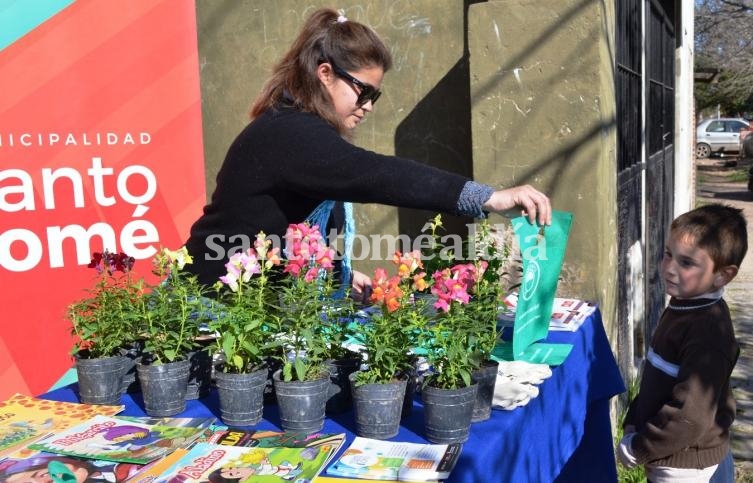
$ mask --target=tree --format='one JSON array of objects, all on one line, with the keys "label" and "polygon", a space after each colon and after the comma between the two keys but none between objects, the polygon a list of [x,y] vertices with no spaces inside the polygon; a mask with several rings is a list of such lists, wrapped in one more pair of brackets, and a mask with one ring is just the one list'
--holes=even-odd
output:
[{"label": "tree", "polygon": [[731,115],[753,114],[753,26],[753,0],[695,0],[695,69],[718,69],[720,73],[717,79],[710,83],[696,83],[695,91],[697,110],[719,106],[724,113]]}]

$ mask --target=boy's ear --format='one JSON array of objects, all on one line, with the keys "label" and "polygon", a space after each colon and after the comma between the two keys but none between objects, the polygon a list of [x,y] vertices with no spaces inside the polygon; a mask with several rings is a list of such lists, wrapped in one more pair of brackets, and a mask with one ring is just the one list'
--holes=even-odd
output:
[{"label": "boy's ear", "polygon": [[734,265],[728,265],[723,267],[716,272],[714,280],[714,284],[717,289],[722,287],[729,283],[737,275],[739,268]]}]

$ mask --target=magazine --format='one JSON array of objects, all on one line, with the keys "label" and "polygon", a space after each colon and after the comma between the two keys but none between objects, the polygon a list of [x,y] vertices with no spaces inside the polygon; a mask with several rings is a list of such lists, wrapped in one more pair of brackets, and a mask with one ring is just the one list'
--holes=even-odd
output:
[{"label": "magazine", "polygon": [[122,420],[141,423],[150,425],[165,426],[174,426],[198,428],[211,428],[218,418],[214,417],[181,417],[177,418],[173,417],[161,417],[139,416],[133,416],[117,415],[116,418]]},{"label": "magazine", "polygon": [[462,448],[462,444],[426,444],[384,441],[360,437],[356,437],[354,441],[338,460],[326,470],[327,475],[376,480],[401,481],[434,481],[448,478],[460,455]]},{"label": "magazine", "polygon": [[314,447],[324,445],[332,446],[333,450],[325,463],[325,466],[346,442],[345,433],[326,433],[284,432],[235,429],[226,427],[215,427],[214,431],[201,441],[220,445],[269,448],[280,447],[297,448]]},{"label": "magazine", "polygon": [[222,445],[253,447],[283,447],[296,448],[311,447],[323,444],[335,445],[338,449],[345,440],[345,433],[310,433],[290,431],[284,432],[257,430],[248,430],[223,427],[214,427],[213,432],[200,442],[205,442]]},{"label": "magazine", "polygon": [[134,475],[144,467],[133,463],[122,463],[90,459],[44,452],[33,452],[31,456],[20,457],[12,456],[0,461],[0,481],[33,481],[33,474],[47,471],[50,467],[50,463],[55,462],[64,465],[79,482],[123,482]]},{"label": "magazine", "polygon": [[105,416],[95,416],[86,422],[50,436],[29,445],[29,448],[48,452],[101,460],[145,464],[157,458],[163,457],[176,449],[190,444],[204,432],[203,428],[152,425]]},{"label": "magazine", "polygon": [[176,481],[183,483],[218,481],[224,478],[253,483],[298,481],[312,481],[319,473],[334,450],[334,446],[326,445],[304,448],[272,448],[227,446],[205,443],[198,443],[182,458],[154,479],[154,483]]},{"label": "magazine", "polygon": [[44,400],[20,394],[15,394],[8,399],[0,403],[0,457],[6,456],[34,441],[51,433],[63,430],[87,420],[98,414],[110,416],[117,414],[125,408],[121,405],[113,406],[82,404],[67,402]]},{"label": "magazine", "polygon": [[163,458],[158,459],[149,464],[142,467],[137,473],[132,475],[125,481],[128,483],[151,483],[188,453],[190,449],[184,448],[179,448]]}]

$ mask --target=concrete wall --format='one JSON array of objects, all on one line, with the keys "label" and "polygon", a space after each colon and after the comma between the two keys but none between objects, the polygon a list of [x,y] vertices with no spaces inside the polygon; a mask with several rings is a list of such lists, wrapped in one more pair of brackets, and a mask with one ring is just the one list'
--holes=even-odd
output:
[{"label": "concrete wall", "polygon": [[[387,42],[396,64],[383,83],[384,94],[366,123],[358,128],[356,144],[379,152],[405,156],[461,173],[497,187],[529,182],[552,196],[556,208],[576,214],[559,293],[599,300],[608,326],[613,322],[616,265],[614,92],[611,7],[598,0],[525,1],[521,0],[478,2],[458,0],[338,1],[348,18],[370,24]],[[214,178],[230,142],[248,120],[247,109],[278,58],[285,51],[309,12],[329,2],[282,0],[197,1],[208,194],[214,189]],[[358,230],[366,235],[406,233],[413,236],[433,213],[369,205],[357,207]],[[461,233],[466,219],[450,218],[451,231]],[[355,262],[356,269],[370,272],[379,262]]]},{"label": "concrete wall", "polygon": [[601,1],[563,0],[556,2],[542,2],[534,0],[480,2],[469,7],[469,27],[474,177],[500,187],[529,183],[549,194],[556,209],[574,212],[574,220],[558,294],[599,300],[605,319],[611,326],[616,303],[615,274],[617,269],[615,116],[611,21],[613,15]]},{"label": "concrete wall", "polygon": [[[382,153],[404,156],[471,176],[470,114],[467,67],[461,69],[464,47],[464,5],[462,0],[358,1],[338,1],[335,8],[342,9],[348,18],[370,25],[385,41],[393,54],[394,66],[383,82],[383,94],[375,110],[358,129],[355,142],[363,147]],[[271,71],[271,67],[287,49],[307,15],[315,9],[333,4],[323,1],[277,0],[233,0],[229,1],[196,1],[197,8],[208,194],[213,191],[215,177],[229,144],[248,120],[247,109]],[[367,236],[387,233],[415,235],[434,213],[380,206],[359,206],[356,211],[358,232]],[[380,263],[366,260],[353,263],[357,269],[370,272]],[[451,218],[447,222],[459,233],[465,219]],[[382,256],[391,256],[383,243]],[[354,251],[357,255],[361,248],[356,244]],[[420,179],[415,187],[420,190]]]}]

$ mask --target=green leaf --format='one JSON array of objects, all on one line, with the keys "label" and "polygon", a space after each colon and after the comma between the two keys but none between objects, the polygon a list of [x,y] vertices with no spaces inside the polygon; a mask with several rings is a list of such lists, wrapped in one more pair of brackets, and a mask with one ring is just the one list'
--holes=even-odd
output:
[{"label": "green leaf", "polygon": [[235,343],[235,337],[231,334],[226,334],[223,336],[222,349],[224,354],[228,357],[233,357],[234,353],[233,347]]},{"label": "green leaf", "polygon": [[295,362],[295,369],[297,380],[302,381],[306,381],[306,366],[301,358],[296,357]]},{"label": "green leaf", "polygon": [[244,369],[244,363],[243,358],[239,355],[235,354],[232,358],[232,363],[233,367],[235,367],[237,371],[242,372]]}]

